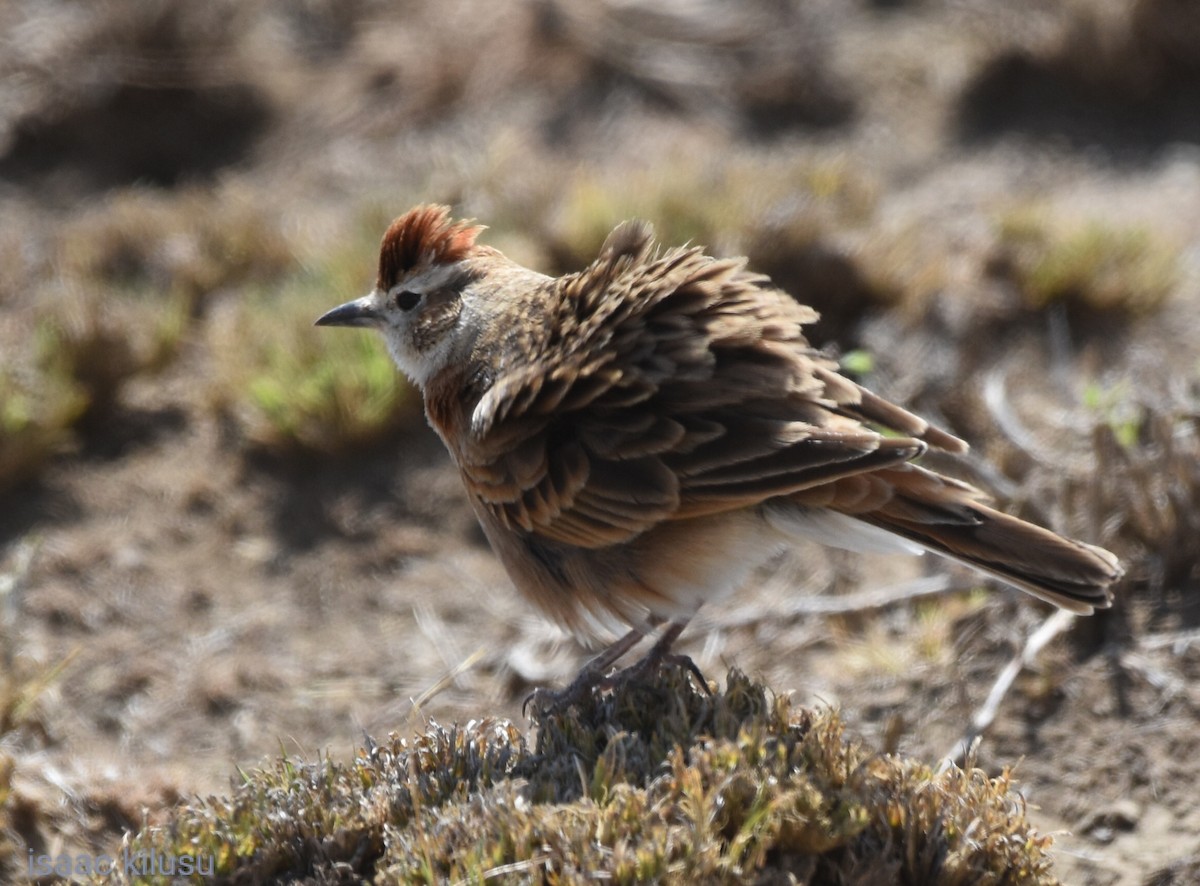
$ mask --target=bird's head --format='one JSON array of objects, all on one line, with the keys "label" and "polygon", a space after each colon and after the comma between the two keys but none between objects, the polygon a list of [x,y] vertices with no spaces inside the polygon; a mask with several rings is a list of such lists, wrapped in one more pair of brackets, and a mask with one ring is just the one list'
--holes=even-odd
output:
[{"label": "bird's head", "polygon": [[316,326],[356,326],[376,329],[382,334],[393,357],[400,369],[420,386],[461,356],[463,290],[480,274],[470,260],[489,250],[474,243],[483,228],[464,221],[451,221],[449,207],[422,204],[396,219],[388,228],[381,243],[378,276],[374,289],[363,297],[334,308],[317,319]]}]

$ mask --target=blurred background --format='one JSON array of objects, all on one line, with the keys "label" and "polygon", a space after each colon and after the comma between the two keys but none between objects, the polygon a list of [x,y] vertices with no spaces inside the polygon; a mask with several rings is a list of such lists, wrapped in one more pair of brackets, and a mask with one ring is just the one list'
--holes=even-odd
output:
[{"label": "blurred background", "polygon": [[[588,653],[519,601],[475,526],[454,471],[378,341],[366,333],[312,329],[317,314],[370,288],[379,239],[389,220],[419,201],[442,201],[490,226],[483,240],[550,274],[585,267],[611,226],[633,214],[650,220],[666,243],[696,242],[719,255],[741,255],[823,316],[810,334],[860,380],[971,441],[973,454],[948,469],[994,493],[1006,509],[1119,552],[1129,569],[1113,611],[1074,623],[1022,671],[981,744],[978,763],[994,772],[1012,764],[1043,830],[1059,830],[1063,878],[1090,883],[1193,882],[1200,877],[1200,596],[1200,350],[1200,8],[1187,0],[1011,0],[571,0],[392,2],[377,0],[6,0],[0,15],[0,876],[20,870],[27,852],[103,851],[186,795],[229,791],[231,776],[281,752],[349,758],[366,734],[413,733],[427,721],[513,716],[532,686],[565,681]],[[732,663],[807,703],[833,704],[867,745],[938,761],[961,736],[995,680],[1049,611],[942,561],[840,556],[815,547],[793,551],[695,624],[682,647],[714,678]]]}]

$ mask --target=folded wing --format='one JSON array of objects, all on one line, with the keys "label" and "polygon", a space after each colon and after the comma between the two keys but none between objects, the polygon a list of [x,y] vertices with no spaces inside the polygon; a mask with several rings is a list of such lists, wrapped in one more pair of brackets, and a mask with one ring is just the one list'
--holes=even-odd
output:
[{"label": "folded wing", "polygon": [[[721,513],[908,461],[932,445],[961,452],[965,444],[837,374],[835,363],[810,347],[801,330],[817,316],[736,260],[716,260],[691,247],[655,254],[647,226],[629,222],[612,232],[596,262],[579,274],[548,282],[546,336],[537,348],[516,354],[475,408],[460,462],[470,490],[503,526],[583,548],[599,548],[629,540],[661,522]],[[865,422],[887,427],[897,436],[885,436]]]}]

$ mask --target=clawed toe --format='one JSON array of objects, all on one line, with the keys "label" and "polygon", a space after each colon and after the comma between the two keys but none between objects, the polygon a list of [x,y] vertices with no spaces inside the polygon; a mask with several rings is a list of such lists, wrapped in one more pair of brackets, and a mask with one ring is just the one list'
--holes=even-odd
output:
[{"label": "clawed toe", "polygon": [[696,680],[699,686],[707,696],[712,696],[712,692],[707,679],[698,666],[691,657],[686,655],[673,653],[666,656],[662,659],[665,663],[669,663],[688,671]]},{"label": "clawed toe", "polygon": [[652,649],[649,654],[633,664],[612,675],[609,679],[613,684],[622,686],[644,680],[664,665],[671,665],[687,671],[696,681],[705,693],[711,695],[711,691],[707,679],[698,666],[689,656],[675,653],[657,652]]},{"label": "clawed toe", "polygon": [[596,690],[616,692],[645,680],[664,665],[674,666],[688,672],[706,695],[713,694],[708,681],[696,663],[687,655],[662,653],[655,654],[651,653],[629,666],[607,674],[595,669],[585,667],[569,685],[560,690],[537,688],[525,698],[521,709],[526,717],[532,709],[542,718],[547,713],[562,710],[579,703]]},{"label": "clawed toe", "polygon": [[585,666],[568,686],[560,690],[555,690],[543,687],[535,688],[524,700],[522,706],[522,714],[528,718],[531,709],[541,715],[566,708],[581,701],[596,688],[606,688],[614,677],[606,675],[601,669]]},{"label": "clawed toe", "polygon": [[641,630],[633,630],[586,665],[569,685],[562,690],[536,689],[525,698],[522,707],[523,715],[528,716],[531,709],[540,716],[579,703],[596,689],[613,690],[641,681],[664,664],[670,664],[687,671],[707,694],[711,694],[711,690],[702,672],[690,657],[670,652],[671,646],[685,626],[687,620],[679,620],[669,624],[647,654],[635,663],[623,669],[608,673],[610,667],[642,637]]}]

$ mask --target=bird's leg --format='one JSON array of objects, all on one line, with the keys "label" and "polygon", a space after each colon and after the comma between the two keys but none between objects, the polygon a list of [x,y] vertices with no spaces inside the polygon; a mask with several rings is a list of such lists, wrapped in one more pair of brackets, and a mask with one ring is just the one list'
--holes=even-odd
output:
[{"label": "bird's leg", "polygon": [[638,628],[634,628],[586,663],[571,685],[581,681],[594,682],[605,675],[609,668],[634,647],[645,635],[645,630]]},{"label": "bird's leg", "polygon": [[[587,663],[568,686],[557,691],[540,688],[528,695],[523,704],[523,712],[527,714],[531,702],[538,710],[545,711],[570,705],[598,686],[610,688],[620,684],[642,679],[664,662],[669,662],[689,670],[706,693],[710,693],[707,680],[693,660],[685,655],[671,653],[671,648],[691,618],[683,618],[669,622],[653,645],[643,657],[629,666],[611,675],[607,674],[608,669],[638,643],[646,634],[646,628],[634,628]],[[649,626],[654,627],[660,622],[654,619]]]},{"label": "bird's leg", "polygon": [[690,619],[684,618],[670,622],[648,652],[639,660],[614,676],[614,680],[626,681],[640,679],[664,662],[669,662],[687,669],[697,680],[707,694],[709,691],[708,682],[699,668],[689,656],[671,653],[671,648],[685,628]]},{"label": "bird's leg", "polygon": [[556,691],[543,688],[535,689],[525,700],[522,707],[523,713],[527,713],[531,702],[543,710],[569,704],[577,700],[606,677],[608,669],[627,653],[645,636],[646,630],[642,628],[633,628],[585,664],[578,674],[568,686],[561,690]]}]

